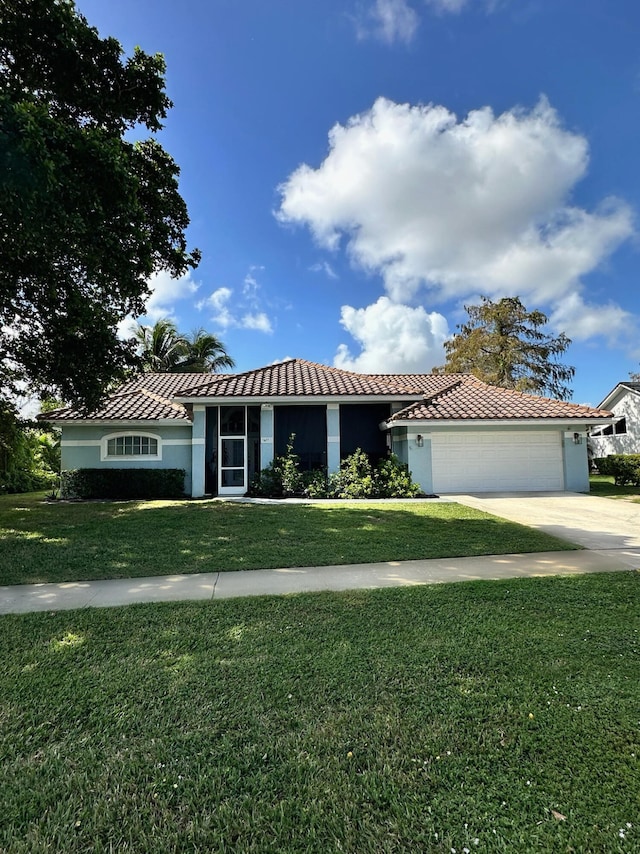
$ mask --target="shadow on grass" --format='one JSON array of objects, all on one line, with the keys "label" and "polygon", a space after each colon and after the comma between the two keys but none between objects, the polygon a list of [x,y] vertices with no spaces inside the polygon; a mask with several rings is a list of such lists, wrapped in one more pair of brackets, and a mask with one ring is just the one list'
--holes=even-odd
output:
[{"label": "shadow on grass", "polygon": [[0,584],[102,579],[239,570],[367,563],[404,560],[546,551],[572,548],[571,544],[523,526],[453,503],[302,505],[258,505],[211,502],[127,502],[72,504],[46,504],[34,496],[4,497],[0,501]]}]

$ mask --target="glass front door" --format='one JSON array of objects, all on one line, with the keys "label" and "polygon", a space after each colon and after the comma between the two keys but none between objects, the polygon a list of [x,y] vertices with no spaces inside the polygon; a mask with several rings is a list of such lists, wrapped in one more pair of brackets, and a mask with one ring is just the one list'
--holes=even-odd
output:
[{"label": "glass front door", "polygon": [[247,490],[246,407],[242,406],[220,406],[218,461],[219,459],[218,495],[243,495]]}]

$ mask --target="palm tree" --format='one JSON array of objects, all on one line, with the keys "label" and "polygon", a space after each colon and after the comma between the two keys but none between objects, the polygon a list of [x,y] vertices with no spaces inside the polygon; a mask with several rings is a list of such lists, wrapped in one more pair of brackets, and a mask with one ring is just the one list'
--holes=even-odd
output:
[{"label": "palm tree", "polygon": [[213,373],[225,368],[233,368],[236,362],[227,354],[224,344],[214,335],[201,328],[186,336],[179,332],[174,322],[168,318],[161,318],[152,326],[137,325],[134,335],[138,342],[143,371],[172,372],[190,372]]},{"label": "palm tree", "polygon": [[167,372],[176,370],[177,366],[184,358],[186,353],[187,341],[178,331],[174,322],[167,318],[161,318],[152,326],[146,326],[139,324],[133,333],[138,342],[143,371],[152,371]]},{"label": "palm tree", "polygon": [[234,360],[229,356],[223,343],[213,334],[207,332],[202,328],[193,331],[189,337],[185,339],[184,359],[172,370],[183,371],[190,371],[208,373],[215,373],[224,368],[233,368],[235,364]]}]

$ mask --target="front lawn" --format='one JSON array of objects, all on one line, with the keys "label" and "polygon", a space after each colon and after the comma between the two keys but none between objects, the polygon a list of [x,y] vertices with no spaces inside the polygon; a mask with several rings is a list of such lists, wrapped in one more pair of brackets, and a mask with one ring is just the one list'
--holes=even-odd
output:
[{"label": "front lawn", "polygon": [[466,583],[421,588],[158,605],[1,617],[0,698],[0,850],[18,854],[106,852],[280,852],[376,854],[383,852],[602,852],[640,851],[640,728],[640,574],[618,574]]},{"label": "front lawn", "polygon": [[617,499],[624,499],[629,500],[635,503],[640,503],[640,488],[635,486],[619,486],[615,485],[613,477],[604,475],[591,475],[589,479],[590,481],[590,494],[602,497]]},{"label": "front lawn", "polygon": [[381,561],[571,549],[576,546],[535,530],[456,504],[426,502],[381,504],[367,503],[264,505],[193,501],[45,503],[40,495],[0,496],[0,584],[99,579],[248,569],[377,562]]}]

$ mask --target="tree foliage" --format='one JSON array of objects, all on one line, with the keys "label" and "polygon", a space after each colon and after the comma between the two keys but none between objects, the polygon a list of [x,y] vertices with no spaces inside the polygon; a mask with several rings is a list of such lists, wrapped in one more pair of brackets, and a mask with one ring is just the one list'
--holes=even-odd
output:
[{"label": "tree foliage", "polygon": [[443,373],[469,373],[489,384],[537,394],[547,394],[558,399],[569,400],[572,394],[569,384],[576,370],[558,361],[571,342],[563,333],[554,338],[542,331],[549,319],[540,311],[527,311],[518,297],[508,297],[495,302],[483,296],[480,305],[465,305],[469,318],[468,322],[458,326],[458,331],[451,340],[445,342],[446,362]]},{"label": "tree foliage", "polygon": [[0,383],[5,389],[22,380],[38,391],[88,406],[95,405],[110,382],[123,376],[127,366],[135,362],[135,343],[118,340],[117,324],[127,316],[143,315],[150,275],[163,269],[177,277],[198,264],[199,254],[187,250],[185,231],[189,221],[186,206],[178,191],[178,166],[153,137],[131,142],[129,131],[157,132],[171,105],[164,88],[164,60],[160,54],[149,55],[138,49],[124,60],[121,45],[113,38],[102,39],[75,8],[73,0],[1,0],[0,13]]},{"label": "tree foliage", "polygon": [[15,411],[0,402],[0,494],[7,492],[16,493],[49,488],[54,486],[60,471],[60,444],[58,435],[46,429],[46,425],[18,419]]},{"label": "tree foliage", "polygon": [[232,368],[235,364],[234,360],[229,356],[223,343],[214,335],[201,328],[193,331],[189,336],[179,332],[174,322],[168,318],[161,318],[151,326],[138,324],[134,332],[138,345],[140,358],[143,370],[148,371],[173,372],[193,372],[212,373],[224,368]]}]

